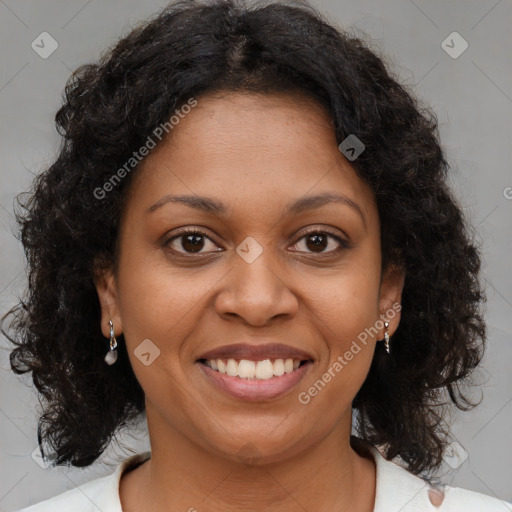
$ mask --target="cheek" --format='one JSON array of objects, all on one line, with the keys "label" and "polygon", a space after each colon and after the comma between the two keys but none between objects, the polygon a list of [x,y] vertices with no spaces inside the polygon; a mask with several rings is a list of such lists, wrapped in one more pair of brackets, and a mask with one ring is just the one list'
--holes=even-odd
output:
[{"label": "cheek", "polygon": [[[326,362],[322,371],[326,371],[330,368],[338,375],[337,380],[346,380],[350,382],[349,388],[358,381],[363,382],[359,377],[366,374],[372,359],[374,346],[379,335],[374,328],[376,321],[379,317],[376,305],[378,288],[371,286],[365,287],[359,283],[356,290],[345,287],[340,290],[334,290],[329,301],[324,296],[316,306],[316,315],[318,319],[318,329],[326,343],[328,353],[325,358]],[[332,366],[336,361],[340,362],[343,368]]]},{"label": "cheek", "polygon": [[327,328],[326,338],[332,341],[331,347],[337,346],[341,350],[350,340],[355,338],[363,331],[375,323],[379,316],[380,259],[374,250],[362,248],[350,256],[341,268],[320,279],[311,277],[310,284],[304,294],[308,303],[320,320]]},{"label": "cheek", "polygon": [[376,314],[373,304],[376,300],[375,287],[359,286],[356,294],[347,287],[333,291],[330,302],[324,295],[317,305],[317,329],[325,343],[325,350],[314,379],[299,390],[298,398],[300,403],[311,409],[311,414],[322,415],[324,425],[333,426],[344,412],[350,410],[352,401],[367,377],[373,357],[376,340],[375,335],[368,328],[375,324]]},{"label": "cheek", "polygon": [[329,389],[324,396],[333,394],[350,402],[366,378],[373,356],[375,344],[380,337],[375,325],[379,317],[380,257],[375,247],[354,254],[339,271],[316,282],[317,286],[313,288],[314,278],[304,293],[308,298],[306,309],[312,311],[317,330],[325,341],[326,353],[320,368],[321,374],[325,374],[326,385]]},{"label": "cheek", "polygon": [[123,329],[131,358],[142,341],[148,339],[157,346],[160,351],[158,362],[175,371],[179,370],[179,352],[182,340],[191,334],[195,326],[199,325],[200,303],[204,298],[205,290],[209,289],[208,279],[193,277],[193,271],[186,272],[174,270],[150,257],[142,258],[130,256],[120,262],[118,287],[120,312],[123,319]]},{"label": "cheek", "polygon": [[124,338],[132,367],[137,379],[144,391],[148,402],[173,412],[173,419],[169,418],[170,422],[181,421],[181,411],[191,407],[187,401],[188,393],[183,393],[184,385],[183,369],[180,360],[180,352],[183,340],[192,333],[199,322],[197,305],[205,288],[192,285],[195,281],[152,262],[146,262],[142,259],[127,258],[119,264],[119,295],[120,311],[123,321]]}]

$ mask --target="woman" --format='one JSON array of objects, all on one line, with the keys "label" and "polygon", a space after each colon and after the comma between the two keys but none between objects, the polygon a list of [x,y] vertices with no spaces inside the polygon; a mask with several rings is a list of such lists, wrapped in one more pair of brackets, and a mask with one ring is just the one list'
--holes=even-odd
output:
[{"label": "woman", "polygon": [[478,282],[480,258],[465,228],[462,213],[445,182],[447,163],[438,140],[436,123],[388,73],[380,59],[359,40],[339,32],[309,8],[275,3],[250,9],[225,0],[204,4],[186,1],[172,5],[153,20],[131,32],[97,64],[81,67],[66,88],[66,101],[55,117],[65,141],[56,162],[37,178],[34,191],[18,221],[31,268],[27,301],[11,313],[12,369],[18,373],[30,372],[47,405],[38,432],[43,451],[48,444],[56,465],[90,466],[102,453],[118,429],[146,414],[152,451],[126,458],[113,474],[24,510],[120,511],[219,510],[326,511],[508,510],[506,502],[467,490],[440,486],[427,476],[440,466],[446,444],[445,405],[472,406],[459,388],[482,359],[486,328],[479,309],[483,298]]}]

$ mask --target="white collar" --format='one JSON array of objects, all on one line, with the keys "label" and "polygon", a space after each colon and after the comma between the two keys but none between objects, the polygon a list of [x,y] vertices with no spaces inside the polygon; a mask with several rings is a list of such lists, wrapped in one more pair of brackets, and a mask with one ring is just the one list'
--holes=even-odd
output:
[{"label": "white collar", "polygon": [[[385,459],[378,449],[358,439],[357,446],[362,446],[362,451],[367,450],[374,460],[376,465],[376,490],[374,512],[462,512],[512,512],[512,506],[501,500],[479,493],[456,487],[446,486],[444,490],[446,496],[441,507],[435,507],[431,504],[428,494],[430,486],[429,482],[420,477],[415,475],[396,463]],[[122,512],[119,491],[120,478],[124,471],[147,460],[151,457],[151,451],[136,454],[124,460],[111,475],[104,477],[95,485],[94,481],[84,485],[94,485],[94,502],[97,507],[90,508],[96,512],[98,507],[102,510],[110,512]],[[83,492],[88,489],[83,487]]]},{"label": "white collar", "polygon": [[[376,491],[374,512],[388,512],[396,510],[402,512],[413,511],[434,510],[428,497],[428,483],[422,479],[414,475],[398,465],[385,459],[381,454],[378,449],[369,445],[365,445],[371,453],[376,465]],[[122,512],[119,494],[119,485],[122,473],[132,467],[147,460],[151,457],[151,452],[147,451],[132,456],[122,462],[113,474],[105,478],[109,479],[105,486],[107,493],[112,493],[116,489],[117,502],[115,512]]]}]

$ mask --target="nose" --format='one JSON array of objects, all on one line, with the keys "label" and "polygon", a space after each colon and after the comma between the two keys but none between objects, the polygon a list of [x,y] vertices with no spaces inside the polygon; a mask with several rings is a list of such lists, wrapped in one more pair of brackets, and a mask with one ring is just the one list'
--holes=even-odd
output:
[{"label": "nose", "polygon": [[235,253],[232,269],[225,276],[222,282],[222,288],[215,298],[215,307],[218,314],[223,317],[232,319],[234,317],[242,319],[249,324],[256,326],[265,326],[277,317],[290,318],[294,316],[298,309],[298,301],[296,296],[290,288],[290,274],[284,270],[283,266],[276,263],[275,259],[270,258],[270,249],[266,248],[254,261],[249,262]]}]

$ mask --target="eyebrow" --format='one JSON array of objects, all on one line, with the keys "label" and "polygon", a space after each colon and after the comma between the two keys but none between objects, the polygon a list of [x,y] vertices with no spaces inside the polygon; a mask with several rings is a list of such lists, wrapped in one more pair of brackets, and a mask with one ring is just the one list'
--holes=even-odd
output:
[{"label": "eyebrow", "polygon": [[[319,208],[330,203],[336,203],[346,205],[350,207],[358,213],[366,228],[366,218],[360,206],[347,196],[329,192],[318,194],[318,195],[302,197],[288,204],[285,208],[284,212],[285,216],[289,216],[296,215],[305,211]],[[221,201],[208,197],[193,195],[165,195],[161,199],[146,210],[146,213],[152,213],[167,204],[172,202],[184,204],[188,206],[210,214],[223,215],[228,212],[227,206]]]}]

